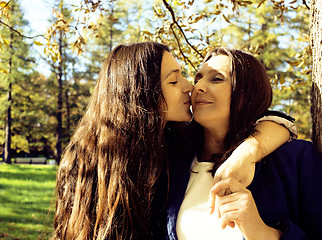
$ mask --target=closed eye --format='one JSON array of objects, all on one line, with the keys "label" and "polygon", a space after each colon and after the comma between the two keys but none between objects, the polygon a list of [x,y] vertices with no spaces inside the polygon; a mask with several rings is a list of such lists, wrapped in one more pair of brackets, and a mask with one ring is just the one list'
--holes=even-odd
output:
[{"label": "closed eye", "polygon": [[216,77],[211,80],[215,82],[224,81],[224,79],[219,77]]},{"label": "closed eye", "polygon": [[168,83],[173,85],[178,83],[177,79],[176,81],[172,81]]}]

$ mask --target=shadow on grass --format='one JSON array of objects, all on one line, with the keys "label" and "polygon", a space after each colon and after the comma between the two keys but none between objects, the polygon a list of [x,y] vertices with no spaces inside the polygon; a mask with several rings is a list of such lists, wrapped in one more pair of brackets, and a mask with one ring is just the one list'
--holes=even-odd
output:
[{"label": "shadow on grass", "polygon": [[56,167],[50,167],[42,168],[38,167],[31,168],[30,165],[26,166],[16,165],[12,165],[10,168],[11,171],[5,171],[6,169],[2,170],[1,173],[1,178],[5,178],[11,180],[24,180],[31,179],[38,182],[53,181],[55,181],[56,175]]},{"label": "shadow on grass", "polygon": [[31,228],[28,226],[17,223],[13,223],[6,222],[6,223],[1,225],[0,234],[0,239],[13,240],[35,240],[39,239],[43,240],[48,239],[52,236],[52,226],[48,225],[44,226],[44,225],[40,226],[37,228]]}]

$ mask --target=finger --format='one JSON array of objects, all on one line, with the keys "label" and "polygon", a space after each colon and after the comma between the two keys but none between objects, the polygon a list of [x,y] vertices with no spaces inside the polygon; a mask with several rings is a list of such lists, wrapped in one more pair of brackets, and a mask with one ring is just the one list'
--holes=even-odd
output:
[{"label": "finger", "polygon": [[216,203],[215,208],[216,206],[215,211],[216,217],[219,218],[221,217],[220,212],[218,206],[219,208],[218,200],[219,202],[219,197],[216,197]]},{"label": "finger", "polygon": [[240,208],[239,202],[238,200],[234,200],[236,201],[229,202],[225,204],[219,205],[221,204],[218,204],[218,208],[221,216],[223,216],[227,213],[233,211],[238,211]]},{"label": "finger", "polygon": [[232,228],[236,227],[235,226],[235,222],[233,221],[229,221],[228,223],[228,227],[229,226]]},{"label": "finger", "polygon": [[219,176],[221,175],[216,172],[214,178],[214,185],[223,179],[221,178],[223,177]]},{"label": "finger", "polygon": [[221,190],[229,189],[232,193],[243,190],[244,188],[239,181],[236,180],[231,178],[229,178],[227,179],[222,180],[216,184],[215,185],[211,190],[211,193],[217,194],[217,195],[221,196],[225,195],[225,192]]},{"label": "finger", "polygon": [[225,196],[232,194],[232,190],[231,192],[230,188],[229,188],[225,189],[224,197]]},{"label": "finger", "polygon": [[210,192],[208,201],[209,207],[209,213],[210,215],[214,213],[216,204],[216,194],[214,194]]},{"label": "finger", "polygon": [[208,202],[209,206],[209,214],[213,214],[216,210],[218,213],[215,214],[219,217],[220,217],[220,213],[219,213],[217,207],[216,209],[217,202],[216,204],[217,198],[217,196],[224,196],[228,195],[232,193],[230,190],[231,189],[222,189],[219,193],[215,194],[210,191],[209,196]]},{"label": "finger", "polygon": [[[227,225],[231,226],[235,226],[236,221],[238,221],[239,214],[238,210],[236,210],[234,211],[226,212],[223,216],[222,214],[221,221],[221,226],[223,230]],[[234,224],[233,224],[230,222],[234,222]]]},{"label": "finger", "polygon": [[216,187],[217,189],[216,185],[210,190],[210,194],[213,194],[221,197],[231,194],[232,192],[230,188],[223,188],[219,190],[214,188]]},{"label": "finger", "polygon": [[[239,205],[238,204],[240,196],[240,193],[232,193],[232,194],[222,197],[216,197],[216,207],[215,212],[216,210],[216,216],[219,218],[225,214],[226,212],[233,211],[237,210]],[[226,224],[230,225],[234,225],[231,223],[226,223]]]},{"label": "finger", "polygon": [[225,222],[221,220],[221,221],[220,225],[221,229],[225,229],[227,225],[231,227],[232,228],[236,227],[235,226],[235,222],[233,221],[231,221]]},{"label": "finger", "polygon": [[223,207],[223,206],[231,203],[235,203],[239,200],[241,193],[232,193],[232,194],[225,196],[221,197],[217,196],[216,199],[216,206],[219,208]]},{"label": "finger", "polygon": [[220,212],[220,216],[224,216],[226,213],[234,211],[238,211],[241,213],[248,213],[253,207],[254,206],[256,207],[252,197],[252,196],[246,193],[234,193],[230,195],[223,197],[217,197],[217,200],[216,205]]},{"label": "finger", "polygon": [[225,193],[227,189],[222,189],[216,193],[219,197],[221,197],[225,196]]}]

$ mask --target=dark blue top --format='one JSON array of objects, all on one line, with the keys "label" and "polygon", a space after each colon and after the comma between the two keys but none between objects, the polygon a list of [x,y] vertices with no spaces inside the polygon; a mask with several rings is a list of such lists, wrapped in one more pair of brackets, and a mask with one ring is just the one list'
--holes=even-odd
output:
[{"label": "dark blue top", "polygon": [[[256,165],[255,175],[252,184],[247,188],[251,191],[261,217],[268,226],[281,230],[282,234],[281,240],[322,239],[322,160],[311,142],[300,140],[295,140],[283,145]],[[173,167],[171,175],[169,203],[167,215],[167,221],[168,239],[172,240],[177,239],[176,230],[176,223],[178,212],[180,208],[189,179],[190,174],[189,169],[185,166],[189,166],[194,157],[194,153],[188,149],[178,160]]]}]

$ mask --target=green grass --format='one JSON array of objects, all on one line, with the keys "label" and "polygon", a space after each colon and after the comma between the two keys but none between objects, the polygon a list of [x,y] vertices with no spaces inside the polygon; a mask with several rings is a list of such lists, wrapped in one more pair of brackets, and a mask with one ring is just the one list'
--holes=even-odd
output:
[{"label": "green grass", "polygon": [[54,193],[56,169],[58,169],[55,166],[35,165],[0,164],[0,239],[16,240],[19,239],[24,240],[49,239],[52,232],[52,228],[54,208]]}]

